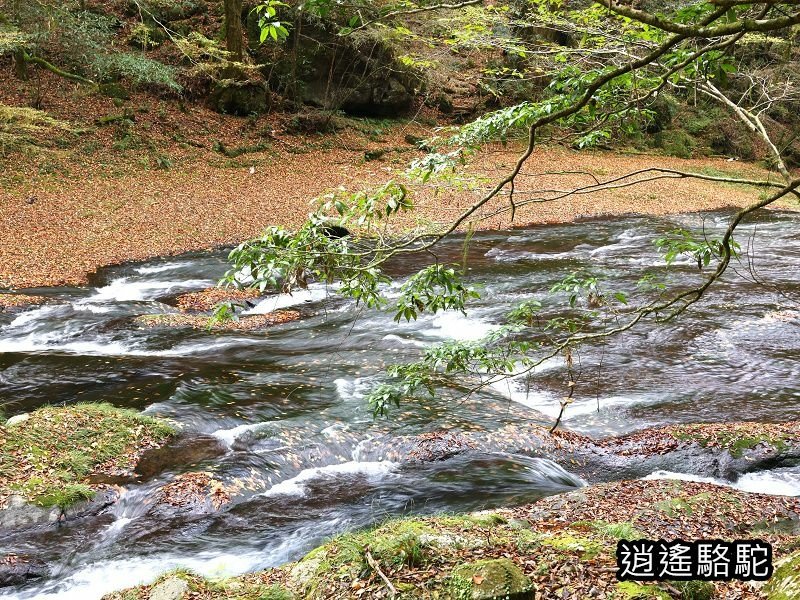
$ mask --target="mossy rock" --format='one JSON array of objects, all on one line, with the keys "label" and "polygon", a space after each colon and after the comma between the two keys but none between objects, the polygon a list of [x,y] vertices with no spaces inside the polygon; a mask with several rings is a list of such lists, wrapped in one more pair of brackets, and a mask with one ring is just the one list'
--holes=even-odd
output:
[{"label": "mossy rock", "polygon": [[108,404],[92,404],[86,403],[63,407],[45,407],[32,412],[29,417],[9,426],[0,426],[0,506],[5,499],[15,495],[43,507],[55,506],[62,509],[93,498],[95,491],[89,476],[113,477],[132,472],[143,451],[163,445],[176,431],[164,421],[143,415],[133,410],[116,408]]},{"label": "mossy rock", "polygon": [[269,108],[269,93],[265,82],[248,80],[243,81],[231,80],[220,80],[216,85],[209,97],[209,102],[212,108],[220,113],[244,116],[263,113]]},{"label": "mossy rock", "polygon": [[421,540],[421,536],[429,536],[435,534],[434,530],[422,523],[414,520],[404,521],[393,522],[391,528],[383,527],[376,531],[371,540],[366,540],[366,545],[374,557],[383,564],[389,565],[393,564],[415,566],[423,564],[426,560],[425,543]]},{"label": "mossy rock", "polygon": [[449,584],[451,596],[454,600],[530,600],[534,598],[535,588],[531,581],[514,562],[507,558],[481,560],[457,566],[452,573]]},{"label": "mossy rock", "polygon": [[541,544],[552,547],[563,552],[578,553],[582,560],[589,560],[601,553],[603,549],[603,545],[596,541],[587,538],[568,535],[561,535],[557,536],[552,536],[544,537],[539,540]]},{"label": "mossy rock", "polygon": [[126,100],[130,99],[130,93],[120,84],[116,82],[102,83],[98,87],[98,92],[102,95],[110,98],[122,100]]},{"label": "mossy rock", "polygon": [[642,584],[631,581],[626,581],[617,583],[617,590],[622,598],[633,600],[671,600],[671,596],[666,592],[655,585],[649,584]]},{"label": "mossy rock", "polygon": [[764,587],[763,590],[769,600],[795,600],[800,598],[800,552],[796,552],[775,563],[773,575]]}]

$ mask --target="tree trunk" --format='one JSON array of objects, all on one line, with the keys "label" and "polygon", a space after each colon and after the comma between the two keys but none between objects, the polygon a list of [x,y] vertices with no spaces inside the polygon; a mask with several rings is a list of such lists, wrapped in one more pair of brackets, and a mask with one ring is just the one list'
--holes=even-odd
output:
[{"label": "tree trunk", "polygon": [[243,32],[241,15],[242,11],[243,0],[224,0],[225,18],[226,47],[233,60],[241,62],[243,58]]},{"label": "tree trunk", "polygon": [[14,73],[17,78],[23,81],[28,81],[28,76],[27,61],[23,48],[18,50],[13,53],[14,63]]}]

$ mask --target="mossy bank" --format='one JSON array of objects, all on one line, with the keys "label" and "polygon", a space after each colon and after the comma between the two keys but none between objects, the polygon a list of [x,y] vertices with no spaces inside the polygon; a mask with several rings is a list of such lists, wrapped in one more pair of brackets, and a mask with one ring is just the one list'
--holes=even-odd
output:
[{"label": "mossy bank", "polygon": [[[297,562],[260,572],[227,579],[207,579],[185,571],[167,573],[154,583],[111,594],[107,600],[142,600],[157,597],[167,588],[182,591],[175,598],[287,599],[292,598],[390,598],[492,599],[577,598],[655,599],[766,598],[773,600],[797,598],[794,566],[798,560],[800,499],[746,493],[708,484],[672,481],[628,481],[593,486],[517,508],[462,515],[446,515],[390,520],[370,530],[342,534],[315,549]],[[657,582],[646,585],[616,581],[615,547],[619,539],[640,539],[760,538],[773,544],[776,560],[775,577],[762,589],[743,582]]]},{"label": "mossy bank", "polygon": [[126,409],[115,408],[109,404],[78,404],[62,407],[45,407],[28,414],[14,416],[0,427],[0,510],[11,504],[19,505],[21,501],[45,508],[54,507],[65,509],[81,501],[91,500],[106,481],[130,473],[144,452],[160,446],[174,436],[175,429],[164,421]]}]

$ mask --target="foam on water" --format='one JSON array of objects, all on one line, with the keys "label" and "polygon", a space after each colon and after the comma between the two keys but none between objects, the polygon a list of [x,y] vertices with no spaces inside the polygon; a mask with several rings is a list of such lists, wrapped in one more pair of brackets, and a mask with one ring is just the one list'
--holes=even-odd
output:
[{"label": "foam on water", "polygon": [[305,484],[312,480],[351,475],[366,477],[370,481],[379,480],[396,469],[398,464],[390,461],[370,462],[361,462],[351,461],[346,463],[306,469],[294,477],[274,485],[262,495],[267,496],[285,495],[302,496],[306,494],[306,488]]},{"label": "foam on water", "polygon": [[331,290],[323,286],[310,286],[308,289],[295,291],[291,294],[280,294],[272,296],[260,301],[252,308],[241,313],[244,315],[256,315],[269,313],[279,309],[325,300],[331,294]]},{"label": "foam on water", "polygon": [[0,592],[0,597],[12,597],[21,600],[33,599],[40,600],[95,600],[110,592],[121,589],[151,582],[166,571],[179,568],[186,569],[208,576],[233,576],[258,569],[265,565],[265,554],[257,551],[241,552],[232,553],[203,552],[190,556],[152,555],[146,558],[136,557],[90,563],[68,576],[52,580],[52,584],[44,589],[38,589],[16,595],[11,592]]},{"label": "foam on water", "polygon": [[265,422],[260,423],[244,424],[228,429],[221,429],[213,432],[211,435],[217,438],[229,447],[231,447],[237,438],[250,431],[256,431],[269,425],[271,423]]},{"label": "foam on water", "polygon": [[176,270],[186,265],[183,263],[174,262],[172,263],[167,263],[159,265],[144,265],[136,268],[134,272],[141,274],[152,274],[159,273],[171,270]]},{"label": "foam on water", "polygon": [[500,327],[474,317],[468,317],[459,312],[450,311],[435,315],[429,322],[431,326],[419,331],[422,335],[444,339],[451,339],[463,341],[470,341],[482,339],[491,332]]},{"label": "foam on water", "polygon": [[659,470],[644,477],[645,480],[660,480],[665,479],[707,483],[736,489],[747,492],[784,496],[800,496],[800,467],[789,467],[743,474],[734,482],[717,478],[700,476],[693,474]]},{"label": "foam on water", "polygon": [[49,306],[44,306],[31,310],[26,311],[19,315],[6,326],[6,329],[19,329],[27,325],[36,321],[43,321],[55,315],[56,313],[64,311],[64,306],[58,305],[53,305]]},{"label": "foam on water", "polygon": [[428,345],[418,340],[408,339],[395,334],[388,334],[381,338],[385,341],[395,341],[401,344],[406,345],[413,345],[419,347],[424,347]]},{"label": "foam on water", "polygon": [[540,253],[534,252],[529,252],[514,250],[508,250],[493,248],[485,253],[485,257],[492,258],[498,262],[511,263],[526,261],[537,261],[562,260],[574,258],[574,254],[570,252]]},{"label": "foam on water", "polygon": [[202,289],[214,285],[216,281],[209,279],[198,279],[166,281],[133,280],[127,276],[113,280],[106,286],[97,289],[95,294],[89,298],[78,303],[116,302],[137,301],[149,300],[176,292],[195,289]]}]

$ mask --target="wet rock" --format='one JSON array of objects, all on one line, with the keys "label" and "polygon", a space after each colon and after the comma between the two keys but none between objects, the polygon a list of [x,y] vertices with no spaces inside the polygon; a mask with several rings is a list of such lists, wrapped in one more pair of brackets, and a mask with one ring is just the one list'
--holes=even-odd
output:
[{"label": "wet rock", "polygon": [[508,558],[482,560],[458,566],[454,569],[451,577],[450,586],[455,597],[466,598],[473,600],[532,600],[534,596],[534,588],[531,581],[515,563]]},{"label": "wet rock", "polygon": [[0,531],[7,530],[12,530],[25,529],[54,523],[58,521],[60,514],[60,510],[55,508],[50,508],[46,509],[27,502],[25,498],[19,495],[13,495],[7,500],[5,508],[0,509]]},{"label": "wet rock", "polygon": [[607,461],[609,469],[614,468],[614,478],[631,478],[640,477],[661,469],[734,480],[738,475],[751,471],[771,468],[783,462],[800,458],[800,422],[772,424],[742,422],[736,423],[692,424],[651,428],[628,435],[600,440],[597,445],[608,452]]},{"label": "wet rock", "polygon": [[22,585],[33,579],[44,577],[49,574],[49,570],[47,566],[43,561],[27,555],[8,554],[4,556],[0,556],[0,588],[5,587]]},{"label": "wet rock", "polygon": [[225,505],[229,504],[233,490],[226,487],[219,481],[213,478],[209,472],[191,472],[182,474],[160,488],[156,504],[153,511],[173,517],[176,513],[207,514],[215,512]]},{"label": "wet rock", "polygon": [[185,596],[189,587],[186,581],[177,577],[170,577],[152,588],[149,593],[149,600],[179,600]]},{"label": "wet rock", "polygon": [[63,521],[68,520],[75,520],[98,515],[118,501],[120,496],[119,489],[112,487],[103,487],[96,490],[93,498],[74,504],[63,509],[60,513],[59,520]]},{"label": "wet rock", "polygon": [[209,435],[198,434],[181,436],[165,446],[147,451],[143,454],[135,468],[134,473],[144,478],[150,478],[165,471],[194,466],[221,456],[227,451],[217,438]]},{"label": "wet rock", "polygon": [[219,288],[210,288],[195,292],[184,293],[174,297],[166,299],[165,303],[175,306],[182,311],[191,312],[211,312],[219,303],[226,302],[234,302],[243,303],[257,299],[260,295],[259,291],[254,289],[243,289],[243,290]]},{"label": "wet rock", "polygon": [[65,508],[55,507],[41,507],[28,501],[20,495],[12,495],[6,502],[6,506],[0,510],[0,531],[17,531],[40,527],[52,526],[58,523],[96,516],[100,514],[119,499],[119,491],[115,488],[108,487],[97,489],[92,499],[79,502]]}]

